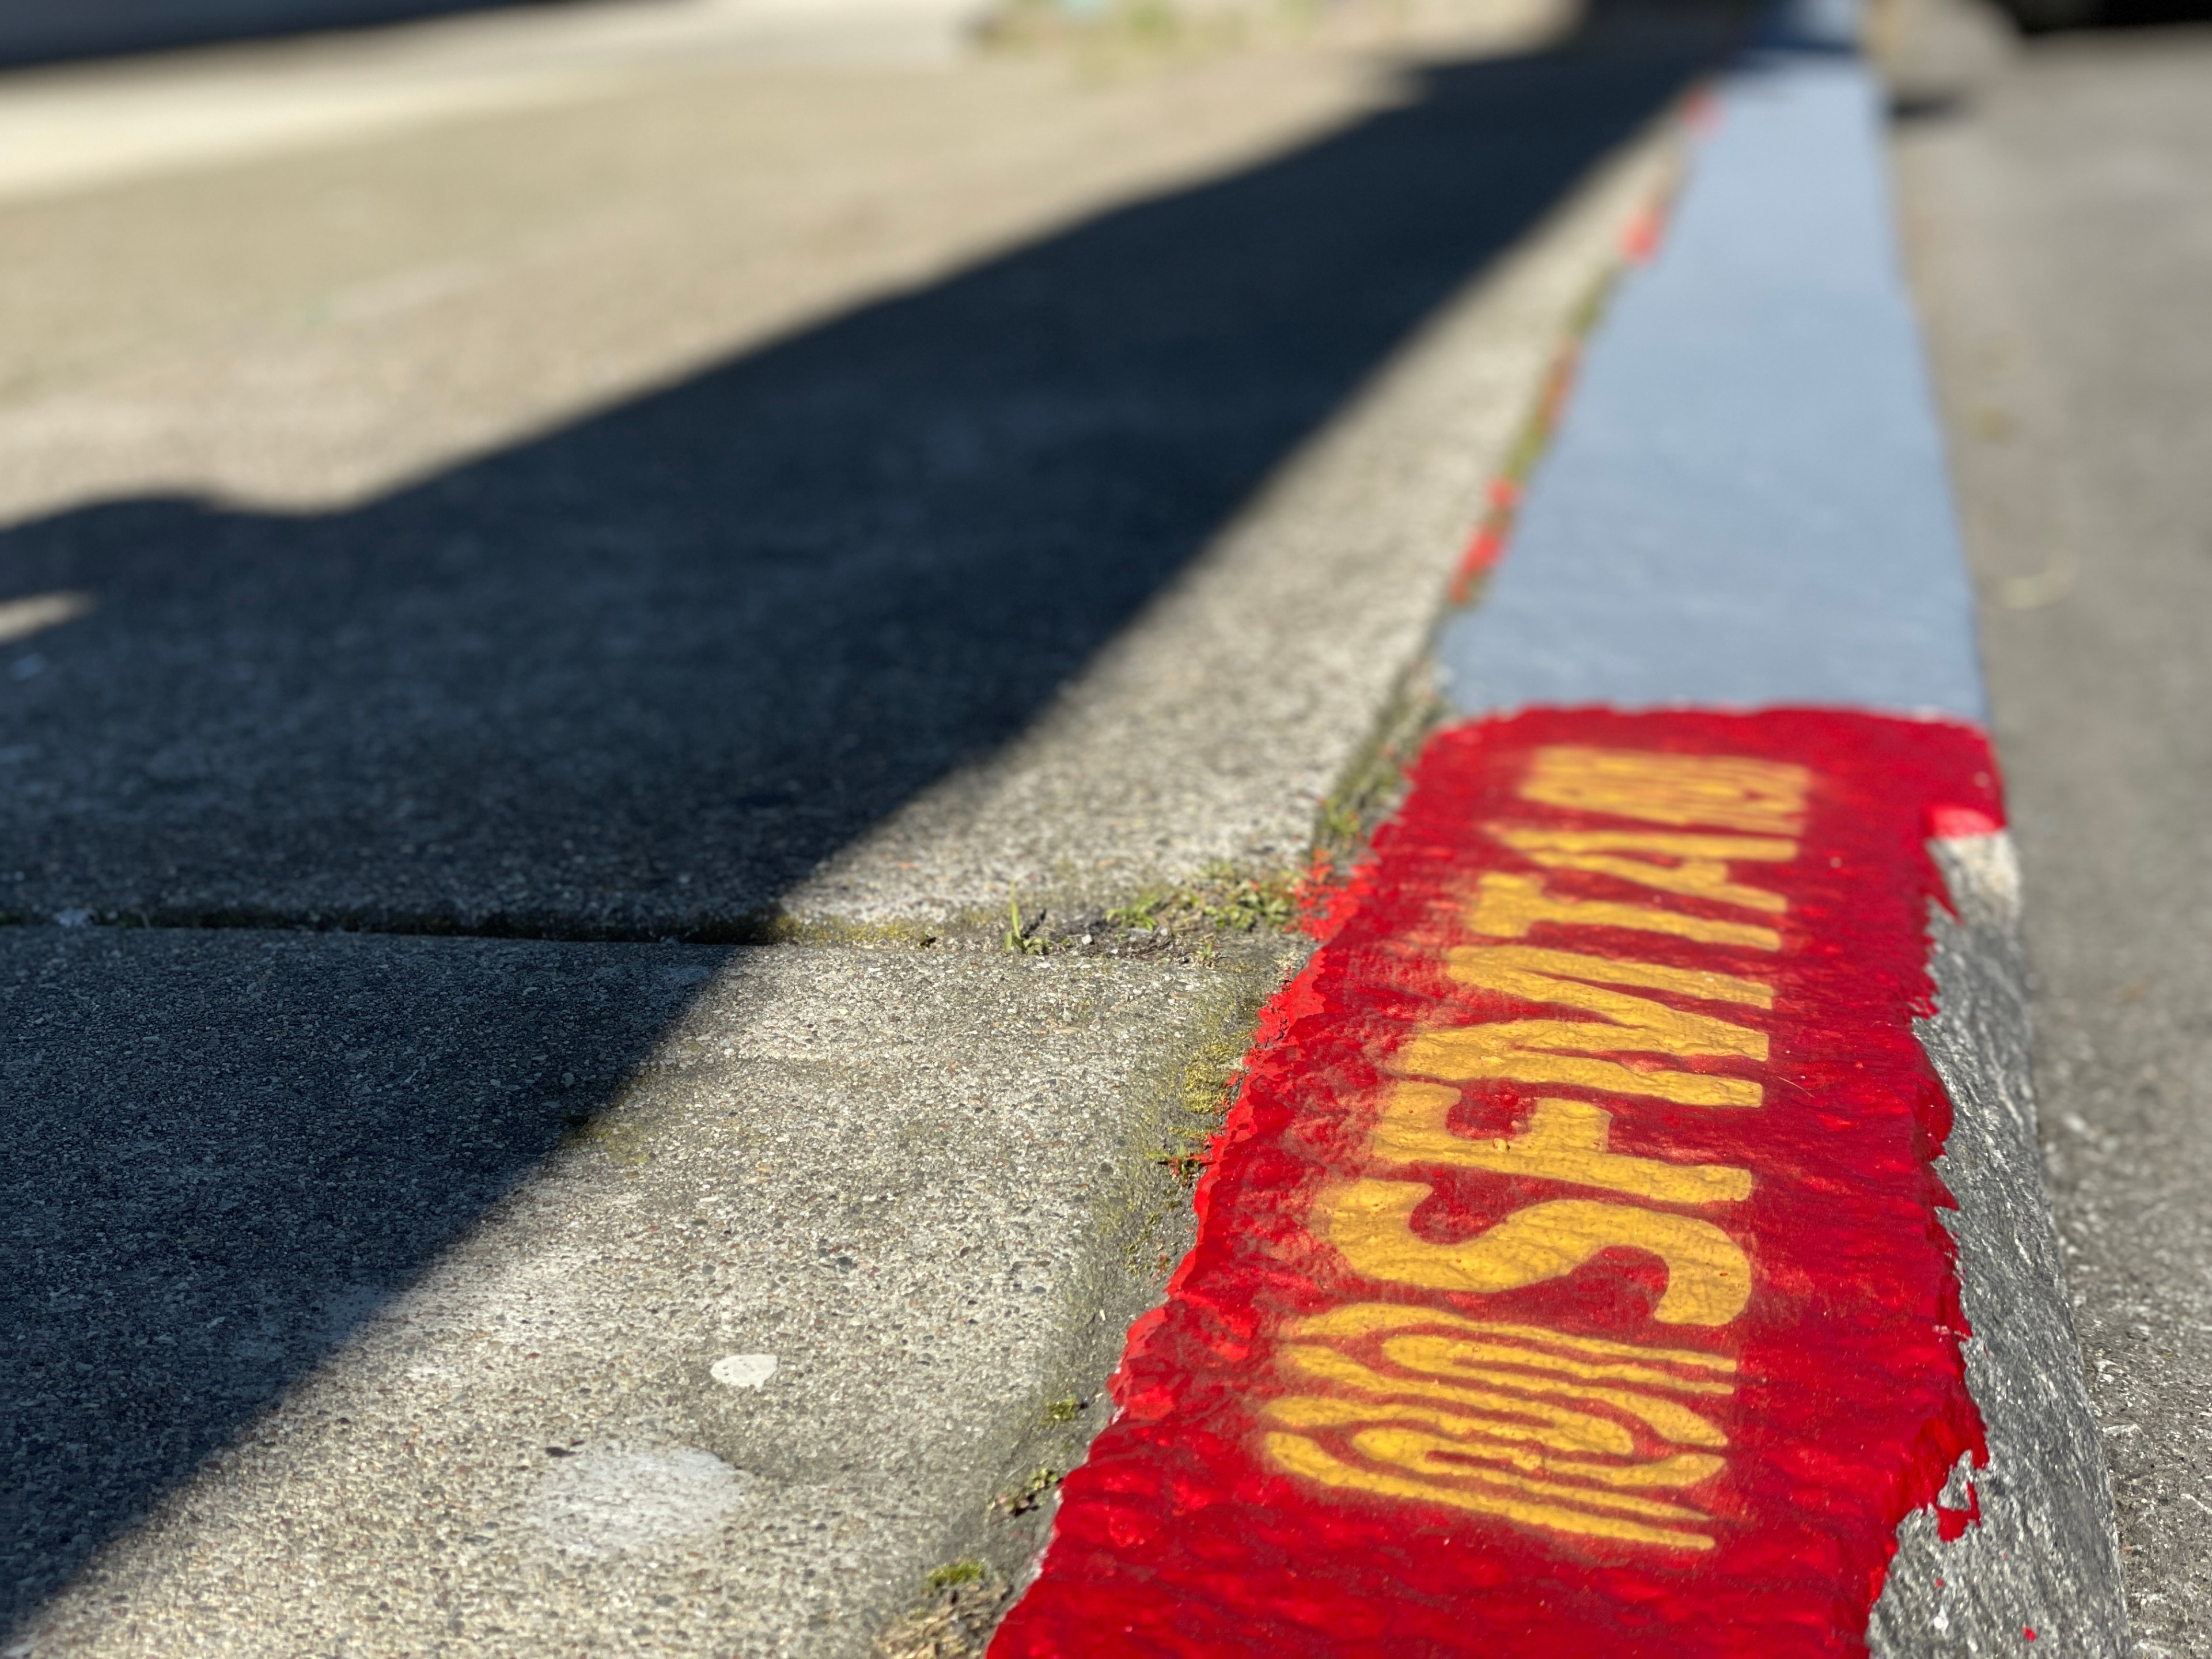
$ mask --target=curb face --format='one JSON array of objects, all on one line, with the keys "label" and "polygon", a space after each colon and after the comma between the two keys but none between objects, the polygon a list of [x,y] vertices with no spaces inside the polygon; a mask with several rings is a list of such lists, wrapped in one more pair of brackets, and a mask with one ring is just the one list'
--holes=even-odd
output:
[{"label": "curb face", "polygon": [[1159,1311],[1138,1322],[1114,1386],[1119,1414],[1065,1488],[1052,1543],[993,1654],[1929,1655],[2126,1651],[2111,1505],[2040,1182],[2012,866],[1936,426],[1888,236],[1875,92],[1831,20],[1790,20],[1728,82],[1670,237],[1607,316],[1486,603],[1448,624],[1438,653],[1461,724],[1435,736],[1310,966],[1268,1010],[1200,1202],[1201,1237]]},{"label": "curb face", "polygon": [[1955,908],[1929,914],[1936,1013],[1915,1024],[1954,1106],[1953,1131],[1934,1167],[1956,1202],[1941,1218],[1955,1241],[1970,1339],[1964,1345],[1968,1387],[1985,1422],[1988,1463],[1977,1470],[1954,1469],[1945,1502],[1966,1501],[1976,1525],[1947,1523],[1942,1512],[1907,1516],[1868,1634],[1876,1654],[2008,1650],[2028,1627],[2063,1651],[2117,1658],[2130,1650],[2110,1486],[2098,1427],[2089,1407],[2056,1233],[2048,1218],[2030,1077],[2027,977],[2018,930],[2020,879],[2008,836],[1998,835],[1932,842]]}]

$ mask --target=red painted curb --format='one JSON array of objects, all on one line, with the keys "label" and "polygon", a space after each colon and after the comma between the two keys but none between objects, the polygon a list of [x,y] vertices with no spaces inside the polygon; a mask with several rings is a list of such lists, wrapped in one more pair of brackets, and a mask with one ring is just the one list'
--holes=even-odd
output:
[{"label": "red painted curb", "polygon": [[1463,725],[1437,736],[1309,967],[1271,1004],[1200,1200],[1200,1237],[1162,1308],[1137,1324],[1113,1386],[1120,1411],[1064,1492],[1042,1573],[993,1643],[998,1659],[1100,1654],[1858,1654],[1902,1516],[1932,1504],[1959,1455],[1982,1446],[1958,1348],[1964,1326],[1936,1175],[1951,1109],[1911,1027],[1929,1008],[1926,907],[1943,893],[1925,838],[2002,822],[1995,767],[1982,734],[1959,725],[1814,710],[1740,715],[1544,711]]}]

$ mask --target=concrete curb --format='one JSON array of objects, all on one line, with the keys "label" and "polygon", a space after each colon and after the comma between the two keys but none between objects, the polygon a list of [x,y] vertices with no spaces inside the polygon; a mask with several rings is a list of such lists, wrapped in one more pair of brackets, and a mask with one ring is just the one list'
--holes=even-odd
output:
[{"label": "concrete curb", "polygon": [[1605,327],[1586,356],[1569,419],[1530,489],[1511,550],[1480,605],[1448,623],[1438,647],[1450,701],[1463,715],[1594,702],[1617,708],[1828,706],[1983,719],[1972,611],[1918,338],[1896,265],[1878,131],[1878,94],[1861,64],[1829,51],[1758,52],[1719,89],[1686,185],[1656,257],[1615,295]]},{"label": "concrete curb", "polygon": [[[1874,76],[1854,58],[1837,55],[1852,20],[1802,8],[1728,84],[1662,259],[1622,297],[1489,603],[1449,624],[1440,647],[1454,704],[1470,715],[1545,702],[1620,706],[1827,704],[1985,720],[1968,584],[1915,324],[1898,268]],[[1938,1013],[1922,1030],[1958,1112],[1939,1170],[1954,1195],[1972,1390],[1990,1426],[1991,1464],[1978,1483],[1983,1525],[1946,1545],[1928,1511],[1909,1517],[1869,1638],[1880,1654],[2015,1650],[2027,1628],[2086,1654],[2128,1649],[2112,1501],[2044,1189],[2029,1075],[2028,1012],[2009,838],[1935,841],[1960,920],[1931,913]]]},{"label": "concrete curb", "polygon": [[[1966,584],[1931,400],[1891,241],[1875,88],[1850,49],[1855,17],[1807,5],[1784,13],[1717,91],[1713,123],[1660,255],[1615,298],[1485,603],[1448,621],[1437,647],[1448,702],[1468,721],[1432,743],[1407,816],[1385,832],[1350,943],[1331,944],[1273,1010],[1250,1065],[1259,1103],[1239,1108],[1201,1202],[1202,1238],[1160,1318],[1139,1325],[1115,1384],[1121,1411],[1068,1492],[1038,1583],[1001,1632],[994,1653],[1352,1651],[1389,1639],[1439,1651],[1733,1652],[1777,1639],[1716,1565],[1707,1590],[1626,1565],[1589,1536],[1662,1547],[1629,1522],[1560,1521],[1567,1489],[1390,1451],[1358,1423],[1407,1419],[1365,1358],[1315,1395],[1294,1344],[1411,1325],[1593,1345],[1601,1328],[1561,1304],[1507,1300],[1491,1325],[1488,1301],[1572,1267],[1502,1267],[1507,1224],[1449,1246],[1431,1230],[1384,1249],[1332,1194],[1384,1192],[1369,1166],[1428,1160],[1499,1170],[1513,1140],[1478,1158],[1438,1115],[1416,1157],[1378,1066],[1455,1078],[1538,1074],[1438,1071],[1421,1032],[1480,1033],[1463,1022],[1389,1036],[1372,962],[1457,959],[1446,916],[1495,860],[1442,825],[1500,810],[1516,787],[1477,779],[1541,775],[1546,757],[1708,752],[1741,720],[1738,751],[1817,754],[1758,744],[1832,709],[1892,732],[1897,785],[1927,847],[1897,865],[1934,860],[1917,1042],[1947,1097],[1923,1166],[1941,1185],[1922,1225],[1945,1232],[1965,1437],[1941,1480],[1876,1460],[1865,1471],[1899,1519],[1864,1596],[1838,1596],[1811,1625],[1778,1626],[1784,1650],[1910,1656],[2055,1650],[2117,1656],[2129,1646],[2109,1487],[2082,1376],[2034,1135],[2016,871],[1997,817]],[[1691,825],[1732,823],[1720,808],[1670,817],[1649,802],[1528,833],[1637,839],[1605,815]],[[1619,903],[1570,899],[1541,916],[1577,925],[1651,929]],[[1540,726],[1637,750],[1518,748],[1523,711]],[[1599,796],[1569,799],[1522,782],[1519,798],[1588,810]],[[1350,1444],[1425,1479],[1360,1468]],[[1968,747],[1912,774],[1951,732]],[[1648,1348],[1652,1364],[1692,1364],[1689,1350]],[[1408,1375],[1392,1384],[1401,1396],[1443,1397]],[[1690,1268],[1666,1252],[1669,1299]],[[1482,876],[1530,894],[1540,876]],[[1911,1455],[1943,1440],[1930,1415]],[[1333,1121],[1375,1123],[1347,1143]]]}]

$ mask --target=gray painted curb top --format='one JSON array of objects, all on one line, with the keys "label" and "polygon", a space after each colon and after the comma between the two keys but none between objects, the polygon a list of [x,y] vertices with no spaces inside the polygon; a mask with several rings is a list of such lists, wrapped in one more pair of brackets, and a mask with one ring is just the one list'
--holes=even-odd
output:
[{"label": "gray painted curb top", "polygon": [[1856,58],[1820,37],[1832,24],[1759,50],[1722,86],[1717,120],[1696,148],[1687,185],[1656,258],[1626,279],[1589,349],[1562,430],[1539,471],[1506,556],[1481,606],[1451,621],[1439,645],[1450,701],[1468,715],[1540,704],[1623,707],[1823,705],[1984,719],[1972,611],[1931,398],[1892,239],[1876,88]]}]

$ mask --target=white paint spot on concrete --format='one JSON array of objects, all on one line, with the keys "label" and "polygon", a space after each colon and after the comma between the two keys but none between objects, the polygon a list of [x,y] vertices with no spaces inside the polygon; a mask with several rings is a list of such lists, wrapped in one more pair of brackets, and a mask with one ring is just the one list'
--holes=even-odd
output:
[{"label": "white paint spot on concrete", "polygon": [[682,1447],[647,1449],[603,1447],[589,1449],[556,1461],[542,1476],[528,1505],[528,1518],[556,1548],[574,1557],[604,1559],[683,1541],[710,1531],[739,1503],[756,1480],[704,1450]]},{"label": "white paint spot on concrete", "polygon": [[778,1369],[778,1358],[772,1354],[736,1353],[725,1356],[714,1363],[710,1369],[710,1375],[715,1382],[728,1387],[757,1390],[763,1386]]}]

